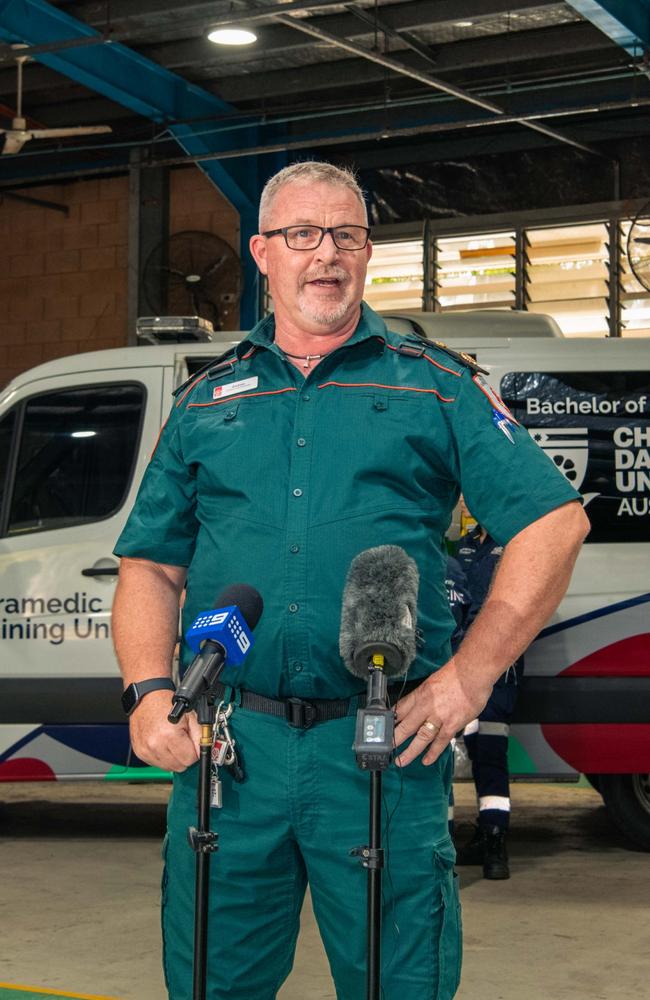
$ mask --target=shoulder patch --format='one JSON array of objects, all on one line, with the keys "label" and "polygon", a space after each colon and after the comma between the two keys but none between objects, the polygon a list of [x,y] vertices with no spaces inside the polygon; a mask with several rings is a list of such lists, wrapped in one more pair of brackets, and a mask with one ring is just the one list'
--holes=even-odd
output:
[{"label": "shoulder patch", "polygon": [[[487,397],[493,408],[493,413],[501,415],[508,422],[516,426],[520,425],[501,398],[483,377],[481,373],[477,373],[472,376],[472,380],[483,394]],[[495,425],[499,427],[513,443],[512,438],[507,429],[500,425],[500,421],[495,420]]]},{"label": "shoulder patch", "polygon": [[470,369],[474,374],[479,373],[486,375],[490,373],[478,364],[475,358],[464,352],[458,352],[448,347],[444,342],[438,341],[430,341],[430,343],[465,367]]}]

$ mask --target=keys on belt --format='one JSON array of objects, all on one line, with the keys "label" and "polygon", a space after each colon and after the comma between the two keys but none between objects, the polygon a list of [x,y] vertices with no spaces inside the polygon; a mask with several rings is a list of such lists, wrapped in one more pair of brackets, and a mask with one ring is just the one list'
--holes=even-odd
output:
[{"label": "keys on belt", "polygon": [[236,742],[230,730],[228,722],[233,710],[232,704],[225,705],[222,701],[217,709],[214,726],[211,765],[211,806],[215,808],[222,808],[222,783],[219,776],[220,768],[225,767],[231,774],[234,780],[238,782],[243,781],[245,776],[236,747]]}]

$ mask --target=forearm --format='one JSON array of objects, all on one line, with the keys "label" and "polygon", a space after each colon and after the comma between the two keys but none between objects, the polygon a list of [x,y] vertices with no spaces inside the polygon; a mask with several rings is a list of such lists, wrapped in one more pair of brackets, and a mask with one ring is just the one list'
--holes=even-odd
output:
[{"label": "forearm", "polygon": [[116,653],[126,685],[138,680],[170,674],[174,648],[177,640],[179,600],[185,577],[185,570],[181,567],[168,566],[140,559],[122,558],[119,579],[113,606],[113,634]]},{"label": "forearm", "polygon": [[547,622],[559,604],[568,586],[577,555],[588,529],[588,520],[578,502],[565,505],[534,522],[513,538],[505,548],[486,600],[454,658],[461,684],[489,693],[496,679],[523,653]]},{"label": "forearm", "polygon": [[458,650],[449,662],[398,703],[396,711],[398,723],[395,733],[396,747],[413,734],[414,739],[395,761],[404,767],[425,750],[422,760],[427,766],[436,759],[454,735],[481,712],[497,679],[529,645],[558,605],[568,585],[577,554],[588,529],[588,521],[577,501],[565,505],[537,520],[515,536],[505,549],[484,606]]}]

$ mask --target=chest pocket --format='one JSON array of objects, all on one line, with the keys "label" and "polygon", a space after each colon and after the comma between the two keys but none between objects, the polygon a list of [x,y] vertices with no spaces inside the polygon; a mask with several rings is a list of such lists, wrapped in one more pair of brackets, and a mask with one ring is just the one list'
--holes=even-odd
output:
[{"label": "chest pocket", "polygon": [[328,387],[319,401],[319,415],[315,431],[314,464],[316,468],[332,471],[327,480],[314,483],[315,504],[312,514],[316,522],[359,516],[374,510],[389,509],[413,505],[423,511],[431,509],[440,493],[439,481],[448,478],[442,443],[447,438],[437,413],[438,401],[433,394],[397,390],[375,391],[357,388]]},{"label": "chest pocket", "polygon": [[281,526],[286,506],[287,460],[287,442],[290,438],[289,419],[292,405],[279,395],[245,397],[231,401],[226,400],[216,405],[188,407],[188,427],[185,437],[185,459],[193,464],[197,477],[199,518],[208,522],[212,519],[227,516],[273,526]]}]

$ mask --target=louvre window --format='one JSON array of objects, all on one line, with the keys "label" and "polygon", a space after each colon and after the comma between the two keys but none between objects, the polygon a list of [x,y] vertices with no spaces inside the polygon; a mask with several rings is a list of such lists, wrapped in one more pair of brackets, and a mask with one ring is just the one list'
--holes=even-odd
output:
[{"label": "louvre window", "polygon": [[609,263],[608,232],[605,223],[526,230],[526,259],[525,292],[528,311],[550,314],[555,319],[566,336],[607,336],[609,332],[608,317],[608,285]]},{"label": "louvre window", "polygon": [[[621,334],[625,337],[645,337],[650,336],[650,291],[644,288],[635,276],[630,265],[627,252],[628,237],[632,222],[624,220],[621,224],[621,246],[623,251],[621,255],[620,301],[621,305]],[[650,239],[650,225],[647,235]]]},{"label": "louvre window", "polygon": [[373,253],[369,262],[364,295],[365,299],[373,309],[380,311],[422,310],[423,281],[423,239],[404,241],[373,244]]},{"label": "louvre window", "polygon": [[513,308],[515,304],[515,232],[510,232],[437,239],[436,244],[436,299],[441,311],[476,308]]}]

